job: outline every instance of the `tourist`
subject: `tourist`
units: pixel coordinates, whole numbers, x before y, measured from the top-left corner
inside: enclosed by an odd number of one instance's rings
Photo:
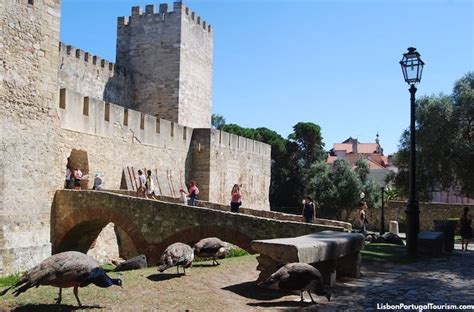
[[[138,172],[137,191],[137,196],[140,197],[144,197],[146,198],[145,190],[145,186],[146,180],[144,174],[143,176],[143,171],[139,169]]]
[[[191,180],[189,184],[190,185],[188,194],[190,199],[190,203],[188,203],[192,206],[195,206],[196,204],[197,195],[199,194],[199,190],[194,180]]]
[[[96,173],[94,179],[93,190],[102,190],[103,188],[103,182],[101,176],[100,178],[100,173]]]
[[[82,171],[80,169],[80,165],[78,164],[74,171],[73,175],[74,177],[74,189],[77,190],[81,190],[81,182],[83,175]]]
[[[359,212],[359,219],[361,228],[364,235],[364,236],[367,235],[367,227],[368,221],[366,213],[367,205],[365,201],[360,201],[358,206]]]
[[[155,192],[154,182],[152,177],[152,173],[151,170],[147,170],[147,175],[145,184],[146,188],[146,192],[145,196],[147,199],[149,195],[153,199],[157,200]]]
[[[188,199],[186,195],[186,192],[182,189],[179,190],[180,194],[180,201],[185,205],[189,204],[188,203]]]
[[[241,193],[240,186],[237,184],[235,184],[232,189],[231,194],[231,201],[230,205],[231,207],[231,211],[234,212],[238,213],[239,212],[239,208],[242,204],[241,199]]]
[[[303,204],[302,216],[303,216],[306,223],[313,223],[315,218],[315,205],[312,198],[310,196],[306,196],[303,200],[302,202]]]
[[[65,184],[64,188],[67,189],[73,189],[73,179],[74,181],[73,175],[72,168],[69,156],[67,159],[65,178]]]
[[[462,250],[464,251],[468,251],[468,245],[470,241],[472,238],[472,220],[468,214],[469,208],[470,207],[465,206],[461,217],[458,225],[460,229],[461,240]]]

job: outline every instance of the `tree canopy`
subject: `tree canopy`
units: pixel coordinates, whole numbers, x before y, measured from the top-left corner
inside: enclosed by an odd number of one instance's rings
[[[452,95],[448,96],[442,94],[422,97],[416,101],[416,123],[417,189],[420,200],[429,200],[432,191],[453,189],[469,197],[474,197],[474,80],[474,73],[469,73],[455,83]],[[409,162],[410,140],[408,128],[401,136],[399,149],[395,156],[395,164],[399,170],[394,183],[404,194],[408,195]]]

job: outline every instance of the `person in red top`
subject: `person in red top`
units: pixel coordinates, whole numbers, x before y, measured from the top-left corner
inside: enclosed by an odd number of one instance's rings
[[[199,195],[199,190],[197,186],[196,187],[196,182],[193,180],[191,180],[190,183],[189,192],[188,194],[190,198],[190,204],[191,206],[195,206],[197,197],[198,193]]]
[[[231,194],[231,211],[234,212],[238,213],[239,212],[239,208],[241,205],[241,195],[240,186],[237,184],[235,184],[232,189]]]

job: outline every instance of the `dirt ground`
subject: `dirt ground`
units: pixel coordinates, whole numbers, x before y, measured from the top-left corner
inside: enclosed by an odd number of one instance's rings
[[[299,294],[284,294],[277,291],[260,289],[256,287],[254,282],[260,273],[256,270],[257,262],[254,255],[220,260],[221,266],[211,266],[211,262],[204,262],[194,263],[192,268],[186,270],[186,275],[176,273],[176,268],[172,268],[163,273],[159,273],[155,267],[143,270],[126,272],[122,275],[123,283],[123,288],[115,286],[106,289],[90,286],[79,290],[79,297],[86,310],[123,311],[241,311],[270,310],[309,308],[311,303],[299,303]],[[53,303],[57,295],[57,288],[43,286],[36,289],[31,289],[16,298],[10,295],[0,297],[0,311],[64,311],[79,310],[71,288],[63,290],[63,301],[61,307]],[[320,307],[326,304],[326,298],[316,297]],[[109,273],[114,278],[117,273]]]

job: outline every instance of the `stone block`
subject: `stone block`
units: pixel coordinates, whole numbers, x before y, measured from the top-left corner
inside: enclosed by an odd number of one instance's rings
[[[336,275],[341,276],[359,277],[361,260],[360,253],[364,243],[364,238],[362,234],[328,231],[321,232],[297,237],[265,240],[255,240],[251,242],[252,249],[261,254],[257,259],[259,262],[257,269],[261,271],[258,281],[262,281],[274,272],[280,266],[285,263],[298,262],[308,263],[316,267],[321,273],[326,284],[333,285],[336,279]]]
[[[390,221],[389,226],[389,232],[394,234],[399,235],[399,226],[397,221]]]
[[[444,254],[445,248],[444,243],[445,237],[443,232],[420,232],[418,236],[418,249],[419,253],[432,256],[440,256]]]

